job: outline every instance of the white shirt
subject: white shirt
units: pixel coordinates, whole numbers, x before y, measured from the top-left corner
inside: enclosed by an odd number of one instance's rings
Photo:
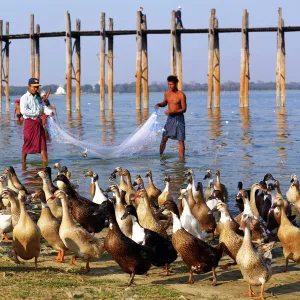
[[[39,94],[40,93],[38,93],[34,95],[30,94],[27,90],[26,94],[23,95],[20,100],[20,109],[22,116],[23,114],[24,119],[29,119],[27,118],[35,119],[40,116],[41,111],[47,115],[51,115],[52,110],[47,107],[43,105],[43,101]]]

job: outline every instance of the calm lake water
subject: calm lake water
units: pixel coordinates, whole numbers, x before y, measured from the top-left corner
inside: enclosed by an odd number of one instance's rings
[[[51,167],[57,162],[67,166],[72,173],[72,180],[79,185],[79,192],[88,197],[90,180],[83,178],[85,171],[90,169],[99,174],[100,185],[105,188],[109,185],[108,178],[115,167],[120,166],[129,170],[133,178],[137,174],[144,176],[148,169],[152,170],[157,187],[163,188],[163,180],[165,175],[170,175],[172,179],[171,188],[175,198],[179,189],[185,185],[184,171],[189,168],[193,168],[196,174],[196,179],[206,186],[207,182],[202,180],[206,169],[214,170],[219,169],[221,173],[221,182],[227,186],[229,193],[229,206],[231,211],[235,212],[234,202],[238,181],[243,181],[245,187],[263,179],[264,175],[269,172],[280,181],[283,194],[288,189],[290,175],[298,172],[300,143],[300,108],[299,104],[300,92],[287,92],[287,108],[275,109],[276,97],[275,92],[254,92],[250,94],[250,109],[239,109],[239,93],[221,93],[221,109],[210,110],[206,108],[207,95],[203,93],[187,93],[188,110],[185,115],[186,123],[186,157],[184,161],[178,160],[178,149],[176,141],[169,141],[165,153],[167,158],[161,161],[158,152],[160,138],[153,144],[152,151],[153,155],[104,160],[89,156],[85,158],[81,157],[82,150],[71,145],[58,144],[54,141],[50,141],[48,145],[49,163]],[[60,122],[63,127],[78,138],[105,145],[119,144],[130,134],[147,118],[146,114],[135,112],[135,95],[131,94],[114,95],[115,109],[113,114],[106,113],[100,116],[99,95],[82,95],[82,111],[76,114],[75,107],[70,115],[65,112],[65,97],[51,97],[50,101],[57,109]],[[17,124],[13,117],[14,105],[12,103],[10,113],[0,116],[0,171],[9,165],[14,166],[20,179],[27,185],[38,186],[41,181],[32,178],[41,167],[41,160],[40,155],[28,155],[27,170],[22,170],[21,161],[21,149],[23,141],[23,126]],[[163,101],[163,93],[159,94],[150,94],[150,114],[155,103]],[[161,126],[165,124],[166,118],[161,108],[160,113]],[[13,103],[17,97],[11,97]]]

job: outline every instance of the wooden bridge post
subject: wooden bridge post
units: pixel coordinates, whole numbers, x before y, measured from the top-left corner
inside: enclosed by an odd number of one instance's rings
[[[218,20],[219,19],[215,18],[214,27],[215,27],[214,42],[214,51],[213,70],[213,77],[214,97],[214,107],[219,109],[220,105],[220,58],[219,39],[219,35],[216,29],[218,28]]]
[[[39,36],[40,32],[40,26],[38,23],[36,26],[35,49],[35,76],[33,77],[40,79],[40,40]]]
[[[81,39],[79,34],[76,37],[75,43],[76,59],[76,69],[75,73],[76,87],[76,111],[80,111],[81,101]],[[76,21],[76,32],[78,33],[80,32],[81,28],[81,22],[78,18]]]
[[[114,39],[113,35],[110,35],[108,38],[108,60],[107,58],[108,66],[108,106],[109,110],[113,110],[113,63],[114,59],[113,55],[113,49]],[[113,19],[111,18],[109,18],[109,22],[108,29],[109,31],[113,31]]]
[[[2,113],[2,91],[3,87],[2,83],[3,65],[3,60],[2,43],[3,27],[3,20],[0,20],[0,116]]]
[[[137,29],[136,36],[137,47],[136,66],[136,109],[139,110],[141,109],[141,96],[142,68],[142,41],[141,22],[141,18],[140,11],[137,11],[137,20],[136,24],[137,26],[136,31]]]
[[[284,107],[286,106],[286,82],[285,78],[286,76],[285,57],[286,54],[285,49],[285,44],[284,27],[284,22],[283,18],[281,23],[282,33],[282,37],[281,52],[280,71],[280,77],[281,95],[281,106]]]
[[[8,38],[5,43],[5,81],[6,85],[5,89],[6,101],[6,112],[9,112],[10,110],[10,103],[9,86],[9,46],[10,42]],[[9,22],[6,22],[6,35],[9,35]]]
[[[178,85],[178,89],[181,90],[182,90],[183,85],[182,78],[182,59],[181,42],[181,32],[177,29],[180,29],[180,25],[178,22],[176,30],[176,40],[175,38],[176,44],[177,64],[177,74],[179,82]]]
[[[143,93],[143,105],[144,111],[149,109],[149,97],[148,78],[148,59],[147,40],[147,35],[146,33],[142,33],[142,73]],[[146,15],[143,15],[142,30],[146,30],[147,28],[147,22]]]
[[[212,99],[213,79],[213,71],[214,51],[214,27],[215,13],[215,9],[211,9],[209,25],[209,31],[208,35],[209,41],[208,62],[208,94],[207,107],[210,108],[212,107]]]
[[[100,110],[103,111],[105,110],[105,59],[106,41],[106,31],[105,33],[106,26],[105,17],[105,13],[101,13],[100,22]]]
[[[281,92],[281,58],[282,50],[281,52],[282,42],[282,8],[278,8],[278,21],[277,40],[277,50],[276,69],[276,106],[280,108],[281,102],[280,96]]]
[[[34,16],[32,13],[30,16],[30,77],[32,77],[32,79],[35,75],[35,45],[34,28]]]
[[[241,53],[240,78],[240,107],[248,107],[249,105],[248,94],[249,94],[248,90],[249,84],[249,46],[248,25],[248,13],[246,9],[243,10],[242,21],[242,31],[241,29],[242,35]]]
[[[67,111],[71,111],[72,97],[72,43],[71,28],[71,24],[70,13],[67,11],[65,15],[66,31],[66,90],[67,88],[66,95],[66,107]]]
[[[176,23],[175,12],[173,9],[171,12],[171,58],[171,73],[172,75],[176,75],[177,69],[176,50]]]

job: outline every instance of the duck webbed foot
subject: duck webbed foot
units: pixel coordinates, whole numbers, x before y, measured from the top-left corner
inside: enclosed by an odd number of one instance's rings
[[[244,293],[244,296],[254,297],[257,296],[253,291],[251,287],[251,285],[249,285],[249,289],[248,292]]]
[[[73,255],[69,263],[71,264],[71,265],[75,263],[77,256],[74,255],[74,257]]]
[[[12,240],[10,240],[6,233],[3,233],[4,241],[8,242],[12,242]]]

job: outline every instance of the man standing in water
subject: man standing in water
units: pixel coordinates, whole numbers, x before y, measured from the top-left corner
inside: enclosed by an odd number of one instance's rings
[[[22,163],[25,163],[26,161],[27,154],[31,154],[40,153],[42,158],[43,164],[48,162],[47,148],[46,141],[45,132],[42,125],[42,121],[41,117],[43,113],[53,116],[54,114],[50,109],[43,105],[43,101],[38,91],[40,86],[38,79],[34,78],[30,78],[28,84],[28,91],[21,97],[20,102],[20,109],[22,114],[24,118],[24,143],[22,149]]]
[[[180,157],[184,157],[185,153],[185,142],[184,144],[185,136],[185,120],[183,115],[186,111],[187,107],[185,94],[181,91],[178,90],[178,80],[177,76],[170,75],[167,79],[168,83],[169,90],[165,92],[164,97],[164,101],[155,105],[155,108],[168,106],[168,110],[165,111],[165,113],[168,117],[167,121],[165,125],[163,134],[160,146],[160,155],[162,155],[165,149],[167,142],[169,138],[178,140],[179,144],[179,153]]]

